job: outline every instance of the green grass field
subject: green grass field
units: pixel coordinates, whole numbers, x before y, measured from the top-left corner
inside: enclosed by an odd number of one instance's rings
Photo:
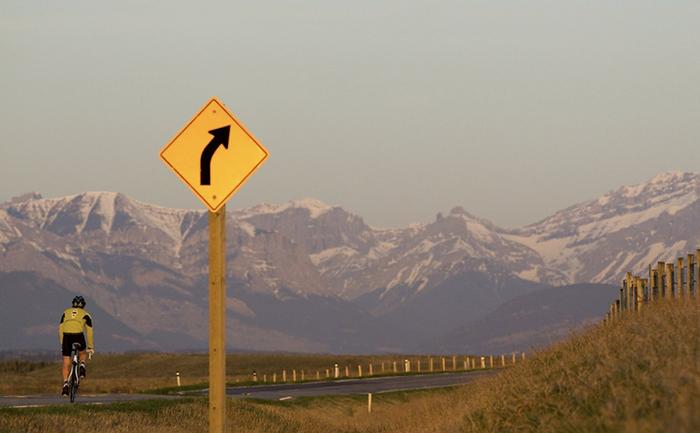
[[[227,415],[229,432],[291,432],[320,433],[332,432],[407,433],[536,432],[540,433],[591,432],[649,433],[654,432],[695,433],[700,431],[700,303],[693,300],[673,300],[645,307],[641,314],[625,318],[609,326],[596,325],[563,342],[538,353],[512,368],[505,369],[499,374],[462,387],[439,390],[375,395],[373,413],[367,414],[365,397],[329,397],[276,402],[229,400]],[[178,401],[125,403],[99,407],[93,406],[30,409],[0,409],[0,432],[90,432],[94,431],[163,433],[172,432],[202,433],[207,431],[205,398]]]

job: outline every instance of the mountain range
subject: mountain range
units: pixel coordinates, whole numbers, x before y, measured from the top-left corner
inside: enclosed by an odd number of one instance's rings
[[[307,198],[282,204],[266,204],[228,213],[227,231],[228,331],[230,348],[251,350],[319,351],[334,352],[430,351],[511,350],[541,343],[544,330],[534,325],[550,319],[558,323],[557,335],[602,316],[617,284],[627,270],[643,273],[648,264],[686,252],[700,245],[700,174],[666,171],[639,185],[621,187],[599,198],[571,206],[539,222],[516,229],[505,229],[456,207],[427,223],[392,229],[376,229],[343,208]],[[117,192],[88,192],[66,197],[44,198],[34,192],[0,204],[0,293],[5,349],[43,349],[55,346],[57,317],[75,292],[86,296],[96,318],[97,345],[102,341],[106,350],[198,350],[206,347],[207,321],[207,213],[199,210],[169,209],[137,201]],[[556,297],[558,304],[500,328],[503,335],[477,331],[495,319],[491,314],[508,314],[507,306],[551,304]],[[597,302],[588,304],[577,297],[552,296],[573,291]],[[577,306],[566,299],[587,306],[564,320],[559,317]],[[511,338],[515,332],[528,338]]]

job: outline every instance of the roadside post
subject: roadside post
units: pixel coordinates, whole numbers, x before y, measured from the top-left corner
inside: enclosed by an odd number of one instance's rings
[[[160,157],[205,205],[208,209],[209,235],[209,426],[209,433],[224,433],[226,404],[225,383],[226,340],[225,336],[226,276],[226,260],[225,235],[226,203],[262,164],[270,154],[225,106],[218,98],[212,97],[161,150]]]

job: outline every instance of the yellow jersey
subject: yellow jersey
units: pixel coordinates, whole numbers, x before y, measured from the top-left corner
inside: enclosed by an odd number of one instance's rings
[[[59,338],[62,344],[64,333],[71,334],[82,334],[85,329],[87,337],[87,348],[94,349],[93,325],[91,316],[87,311],[81,308],[72,308],[65,309],[61,318],[59,326]]]

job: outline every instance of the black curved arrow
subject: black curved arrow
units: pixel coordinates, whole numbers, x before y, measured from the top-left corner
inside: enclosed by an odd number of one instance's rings
[[[211,169],[211,161],[214,154],[220,145],[223,145],[226,149],[228,148],[230,129],[230,125],[208,131],[214,136],[206,146],[202,152],[200,160],[200,185],[210,185],[211,183],[210,175]]]

